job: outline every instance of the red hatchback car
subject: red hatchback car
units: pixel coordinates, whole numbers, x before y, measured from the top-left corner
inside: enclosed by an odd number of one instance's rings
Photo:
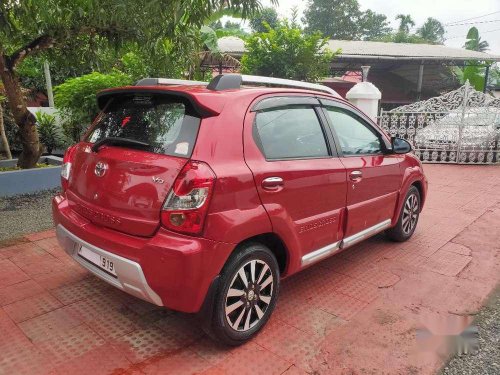
[[[205,319],[204,328],[215,338],[229,344],[240,344],[255,335],[269,319],[278,298],[280,280],[382,231],[391,239],[404,242],[413,234],[426,196],[427,183],[419,160],[410,153],[411,147],[406,141],[396,138],[391,140],[371,119],[326,87],[294,81],[232,74],[218,76],[209,83],[146,78],[134,86],[106,90],[97,95],[101,111],[81,142],[67,149],[62,170],[63,193],[53,198],[53,215],[60,244],[75,261],[105,281],[126,292],[157,305],[189,313],[199,312]],[[262,85],[267,87],[251,87],[247,84]]]

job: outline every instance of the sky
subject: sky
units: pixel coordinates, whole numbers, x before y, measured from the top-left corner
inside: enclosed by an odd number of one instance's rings
[[[478,28],[480,37],[490,43],[490,50],[486,52],[500,56],[500,0],[358,0],[362,10],[370,9],[376,12],[385,14],[391,22],[392,27],[397,28],[398,22],[394,19],[397,14],[410,14],[416,22],[416,28],[422,24],[429,17],[436,18],[444,24],[470,23],[466,25],[445,26],[447,40],[444,45],[460,48],[464,45],[466,33],[470,27],[474,26]],[[278,0],[278,14],[282,17],[290,17],[290,10],[293,6],[297,6],[301,17],[307,2],[306,0]],[[263,0],[263,5],[270,5],[270,0]]]

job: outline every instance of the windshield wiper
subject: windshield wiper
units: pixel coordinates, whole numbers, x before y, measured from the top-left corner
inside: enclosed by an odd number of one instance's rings
[[[107,137],[93,144],[92,148],[91,148],[93,152],[97,152],[101,146],[106,145],[119,145],[143,148],[147,148],[150,147],[150,144],[143,142],[131,139],[118,137]]]

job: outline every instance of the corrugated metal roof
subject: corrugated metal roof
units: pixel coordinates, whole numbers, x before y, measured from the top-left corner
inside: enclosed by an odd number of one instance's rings
[[[351,59],[363,59],[370,58],[384,60],[413,60],[417,59],[432,60],[489,60],[500,61],[500,56],[463,49],[449,47],[441,45],[419,44],[398,43],[363,41],[329,40],[329,48],[334,51],[340,48],[341,52],[340,59],[350,58]],[[237,56],[245,53],[244,41],[237,37],[223,37],[218,40],[219,47],[222,52]]]
[[[454,48],[441,45],[419,44],[399,43],[392,43],[364,41],[329,40],[329,48],[334,51],[340,48],[342,50],[341,55],[342,58],[349,57],[374,57],[390,59],[394,58],[401,59],[409,58],[413,59],[417,59],[464,60],[472,59],[475,60],[495,60],[500,61],[500,56],[491,55],[486,53],[457,48]]]

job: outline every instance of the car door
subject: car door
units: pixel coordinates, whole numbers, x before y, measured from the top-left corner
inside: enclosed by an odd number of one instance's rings
[[[322,101],[323,109],[332,129],[341,161],[346,168],[348,182],[347,187],[347,222],[344,241],[344,247],[349,246],[365,238],[390,226],[395,210],[401,183],[401,173],[400,164],[404,160],[403,156],[390,153],[390,143],[387,137],[362,113],[345,104],[332,101]]]
[[[298,254],[289,265],[292,271],[320,259],[336,251],[343,235],[342,216],[345,209],[347,184],[345,168],[337,156],[333,138],[321,111],[318,99],[310,97],[295,97],[267,97],[257,102],[251,109],[245,118],[244,145],[246,162],[253,174],[260,199],[270,218],[274,231],[284,240],[291,254]]]

